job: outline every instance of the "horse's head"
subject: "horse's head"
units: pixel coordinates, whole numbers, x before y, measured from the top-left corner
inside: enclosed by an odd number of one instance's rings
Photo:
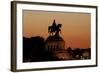
[[[62,25],[63,24],[58,24],[58,27],[61,27]]]

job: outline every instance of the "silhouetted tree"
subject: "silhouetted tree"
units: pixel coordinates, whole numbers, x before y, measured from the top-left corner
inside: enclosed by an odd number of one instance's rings
[[[52,61],[57,60],[57,59],[53,57],[52,53],[49,52],[44,49],[46,49],[45,46],[45,42],[43,37],[37,36],[35,37],[27,38],[23,37],[23,62],[31,62],[44,61]]]
[[[44,39],[42,37],[38,36],[35,37],[29,38],[27,38],[23,37],[23,61],[36,61],[40,59],[41,59],[41,58],[44,54],[45,46]]]

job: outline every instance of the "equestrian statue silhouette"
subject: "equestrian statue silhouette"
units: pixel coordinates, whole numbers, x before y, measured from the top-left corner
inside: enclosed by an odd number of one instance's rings
[[[49,31],[50,35],[53,35],[58,36],[60,34],[58,33],[62,31],[61,30],[62,24],[56,24],[55,20],[54,20],[52,25],[50,26],[48,26],[48,33]]]

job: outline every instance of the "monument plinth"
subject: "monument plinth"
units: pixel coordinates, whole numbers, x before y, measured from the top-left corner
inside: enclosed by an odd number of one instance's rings
[[[63,38],[62,38],[60,34],[61,32],[61,28],[62,24],[56,24],[55,20],[54,20],[52,25],[48,27],[48,32],[49,34],[46,40],[46,45],[45,46],[47,51],[51,52],[54,56],[58,58],[65,59],[64,55],[65,55],[64,51],[65,53],[65,42]]]

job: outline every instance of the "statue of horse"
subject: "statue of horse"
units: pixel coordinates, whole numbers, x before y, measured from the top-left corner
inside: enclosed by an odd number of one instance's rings
[[[62,24],[58,24],[56,28],[56,33],[55,34],[56,36],[60,34],[58,33],[61,32],[61,28]]]
[[[59,35],[60,30],[61,31],[60,27],[61,29],[62,24],[60,24],[56,25],[48,26],[48,31],[52,36],[54,32],[56,34],[54,35]]]
[[[48,29],[48,31],[52,36],[54,32],[55,34],[56,29],[57,28],[53,26],[49,26]]]

